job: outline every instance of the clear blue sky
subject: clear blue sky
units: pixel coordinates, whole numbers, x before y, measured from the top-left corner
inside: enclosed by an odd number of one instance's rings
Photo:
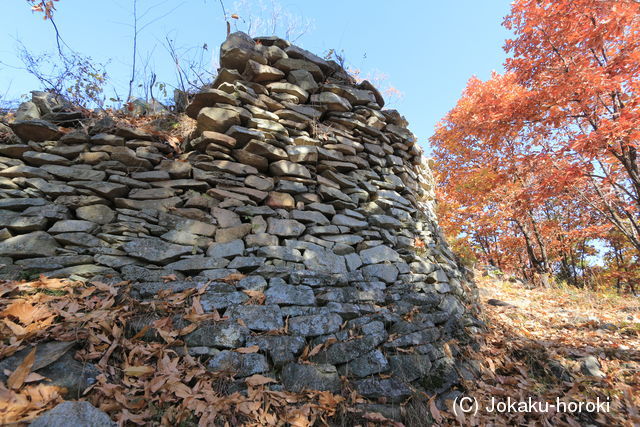
[[[260,19],[270,20],[274,10],[280,10],[277,31],[280,36],[289,22],[310,22],[310,28],[296,43],[320,56],[331,48],[344,52],[348,64],[366,74],[384,74],[388,76],[386,82],[403,93],[402,97],[393,101],[390,106],[399,110],[410,121],[410,127],[426,149],[435,125],[455,104],[468,79],[474,74],[485,80],[493,70],[502,70],[505,54],[502,47],[509,34],[501,25],[502,19],[508,12],[510,2],[506,0],[479,1],[475,0],[442,1],[428,0],[395,1],[371,0],[314,1],[310,0],[258,0],[237,2],[225,0],[227,14],[238,13],[244,21],[236,21],[239,29],[246,30],[249,20],[256,26]],[[89,1],[85,0],[60,0],[55,21],[65,42],[74,50],[102,62],[109,62],[107,69],[111,78],[107,91],[112,97],[110,86],[117,87],[121,96],[126,96],[131,64],[132,18],[132,0]],[[139,64],[149,56],[159,80],[174,83],[174,67],[162,43],[167,34],[182,49],[208,44],[214,58],[207,60],[215,66],[217,61],[216,49],[224,38],[226,31],[219,0],[138,0],[138,13],[149,12],[140,21],[141,26],[151,23],[139,33]],[[25,0],[6,0],[0,20],[0,94],[3,99],[16,99],[39,86],[25,71],[3,65],[22,66],[16,55],[17,40],[35,53],[49,51],[55,59],[55,37],[50,23],[33,14]]]

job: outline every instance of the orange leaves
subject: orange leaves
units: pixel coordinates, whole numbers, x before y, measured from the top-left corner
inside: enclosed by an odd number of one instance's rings
[[[33,365],[35,361],[36,349],[34,348],[24,359],[21,363],[12,374],[8,377],[7,383],[8,387],[12,389],[19,389],[23,384],[27,376],[30,372]]]

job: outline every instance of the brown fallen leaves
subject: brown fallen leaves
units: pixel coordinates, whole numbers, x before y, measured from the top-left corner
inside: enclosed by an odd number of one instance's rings
[[[434,418],[441,417],[441,424],[484,425],[545,425],[552,426],[606,425],[627,426],[640,425],[640,351],[640,299],[636,298],[597,293],[572,288],[564,289],[527,289],[512,283],[482,277],[479,281],[482,302],[494,298],[510,303],[513,307],[497,307],[483,303],[485,320],[489,328],[485,344],[478,353],[470,353],[469,356],[482,361],[482,375],[479,380],[467,383],[465,395],[475,397],[481,406],[476,415],[439,411],[431,407]],[[561,413],[556,411],[524,413],[490,413],[485,410],[493,398],[499,401],[526,401],[530,396],[533,401],[556,403],[557,397],[566,402],[592,402],[610,400],[610,411],[597,413]],[[591,355],[599,359],[606,377],[601,379],[585,375],[580,369],[580,358]]]
[[[42,277],[34,282],[0,282],[0,360],[35,344],[55,342],[51,349],[43,352],[44,363],[51,364],[77,341],[84,343],[75,353],[75,358],[83,362],[95,364],[101,372],[94,384],[84,391],[83,398],[106,412],[122,425],[163,425],[172,424],[196,425],[229,424],[309,426],[317,422],[325,422],[347,403],[346,398],[326,392],[290,393],[266,389],[276,380],[259,374],[245,379],[246,393],[229,390],[234,379],[207,370],[202,361],[188,354],[181,337],[194,330],[201,321],[222,320],[217,312],[205,313],[199,301],[206,288],[192,289],[177,293],[162,292],[153,301],[139,302],[128,298],[128,282],[109,284],[98,282],[83,284]],[[36,357],[36,346],[13,372],[9,373],[7,384],[0,383],[0,424],[29,421],[62,401],[64,391],[47,383],[47,379],[32,371]],[[138,314],[153,313],[161,316],[135,333],[128,329],[128,320]],[[179,315],[190,323],[181,329],[174,326],[174,317]],[[257,345],[235,349],[240,353],[253,353],[259,351]],[[154,333],[160,341],[144,341],[143,336]]]

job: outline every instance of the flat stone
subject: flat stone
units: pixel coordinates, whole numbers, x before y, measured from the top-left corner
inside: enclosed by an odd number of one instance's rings
[[[54,235],[55,240],[59,243],[64,245],[68,245],[84,247],[98,247],[105,246],[106,242],[88,233],[82,232],[68,232],[66,233],[59,233]]]
[[[262,156],[272,161],[284,160],[288,159],[288,155],[286,151],[273,145],[269,144],[269,143],[252,139],[247,144],[244,148],[244,150],[250,153]]]
[[[202,295],[200,301],[204,311],[207,312],[211,312],[215,309],[216,310],[223,309],[228,307],[245,303],[249,298],[244,292],[207,292]]]
[[[35,166],[39,166],[47,164],[62,165],[66,165],[70,164],[70,161],[64,157],[58,155],[46,153],[31,151],[27,151],[22,154],[23,160],[27,163]]]
[[[314,78],[317,82],[323,81],[324,75],[321,69],[315,64],[306,60],[289,58],[282,58],[273,65],[286,73],[288,73],[294,70],[305,70],[312,74]]]
[[[289,220],[272,218],[268,218],[267,222],[268,226],[267,232],[281,237],[296,237],[301,235],[304,231],[306,227],[301,223],[295,220]]]
[[[254,166],[244,165],[240,163],[223,160],[217,160],[215,161],[209,162],[209,164],[213,170],[221,172],[227,172],[232,174],[241,176],[250,175],[257,175],[258,171]]]
[[[197,116],[197,127],[200,132],[207,131],[213,131],[223,133],[227,131],[232,126],[241,124],[240,114],[234,110],[215,107],[205,107],[200,110]]]
[[[273,174],[277,176],[293,176],[310,179],[311,175],[309,171],[305,166],[298,164],[285,160],[280,160],[269,165],[269,171]]]
[[[293,70],[288,73],[287,79],[289,82],[298,86],[304,90],[310,93],[314,92],[319,88],[315,80],[309,71],[305,70]]]
[[[274,184],[273,179],[265,177],[259,177],[254,175],[250,175],[245,178],[244,183],[246,186],[254,188],[263,191],[269,191],[274,188]]]
[[[290,363],[285,366],[281,373],[282,382],[286,390],[293,392],[300,392],[304,390],[310,390],[329,391],[337,394],[341,388],[341,381],[335,366],[327,364],[312,365],[304,364]]]
[[[236,140],[235,148],[240,148],[245,147],[248,142],[252,140],[258,140],[256,141],[264,140],[265,136],[264,133],[258,130],[240,126],[234,125],[227,130],[226,135],[230,136]]]
[[[16,121],[10,124],[10,126],[14,133],[24,142],[32,141],[41,142],[58,140],[62,135],[62,134],[57,127],[46,121],[45,120],[34,120],[30,120]]]
[[[431,368],[431,361],[429,356],[420,354],[407,354],[403,355],[395,355],[389,356],[389,363],[392,375],[406,382],[411,382],[428,374]]]
[[[412,346],[428,344],[435,342],[440,336],[439,331],[435,328],[427,328],[422,330],[403,335],[391,341],[384,344],[384,347],[389,348]]]
[[[0,170],[0,176],[10,178],[22,177],[23,178],[41,178],[46,180],[53,178],[51,174],[42,169],[30,166],[22,165],[16,165]]]
[[[362,221],[343,214],[338,214],[333,217],[331,222],[335,225],[340,226],[344,226],[352,228],[357,230],[364,229],[368,228],[368,224],[366,221]]]
[[[150,238],[136,239],[124,244],[123,248],[129,256],[142,259],[149,262],[157,264],[167,264],[183,255],[191,253],[192,247],[169,243],[158,238],[152,237]]]
[[[228,268],[232,269],[236,269],[242,272],[247,272],[252,271],[263,265],[267,258],[261,257],[252,257],[254,256],[241,257],[239,256],[234,258],[228,266]]]
[[[299,221],[303,223],[309,223],[319,225],[325,225],[329,224],[329,220],[321,213],[316,211],[305,211],[294,210],[292,213],[292,218]]]
[[[267,258],[268,259],[278,259],[286,261],[297,262],[302,262],[303,258],[301,255],[300,251],[282,246],[277,246],[264,246],[259,248],[256,253],[258,256]]]
[[[240,306],[233,306],[227,309],[224,315],[233,320],[240,319],[249,329],[257,331],[269,331],[281,329],[284,325],[281,311],[278,305],[265,305],[261,306],[255,305],[244,305]]]
[[[79,232],[92,233],[98,226],[94,223],[89,221],[79,220],[63,220],[55,223],[48,231],[49,233],[54,234],[58,233]]]
[[[352,107],[350,103],[345,99],[334,93],[330,92],[323,92],[311,96],[311,104],[318,104],[326,106],[329,111],[346,112],[351,111]]]
[[[141,200],[148,200],[168,198],[175,196],[176,191],[169,188],[154,188],[152,189],[135,189],[130,192],[128,197],[132,199]]]
[[[346,273],[347,271],[344,257],[337,255],[331,250],[314,248],[307,248],[303,254],[305,266],[309,269],[335,273]]]
[[[45,229],[48,222],[47,219],[41,216],[33,216],[29,217],[21,216],[8,216],[0,215],[0,228],[5,228],[10,230],[13,232],[22,233],[41,230]],[[8,238],[12,236],[10,235],[5,237]],[[1,214],[4,211],[0,211]],[[15,213],[16,215],[20,214]],[[10,213],[14,214],[14,212]]]
[[[79,427],[116,427],[117,423],[113,422],[106,413],[96,408],[87,401],[66,401],[59,404],[51,410],[45,412],[29,424],[34,427],[66,427],[70,426]]]
[[[389,370],[389,363],[381,351],[376,349],[353,360],[342,366],[340,370],[342,374],[349,376],[353,376],[361,378]]]
[[[258,82],[267,82],[279,80],[285,77],[285,74],[280,70],[274,67],[266,65],[260,64],[250,59],[247,63],[244,73],[248,80]]]
[[[229,241],[222,243],[215,243],[210,246],[207,251],[207,256],[215,259],[222,258],[229,258],[238,256],[242,256],[244,254],[245,246],[243,240],[239,239]]]
[[[202,108],[211,107],[218,103],[235,105],[239,104],[238,100],[229,94],[217,89],[204,89],[195,95],[193,99],[184,112],[193,119],[197,119],[198,115]]]
[[[104,133],[100,133],[95,135],[90,138],[90,142],[95,145],[124,146],[126,140],[122,137],[110,134]]]
[[[182,199],[179,197],[173,197],[168,199],[154,200],[137,200],[121,198],[115,198],[114,203],[117,208],[123,208],[142,211],[150,209],[162,211],[168,211],[182,205]]]
[[[68,184],[75,187],[88,189],[94,192],[99,196],[109,199],[126,196],[129,191],[128,187],[124,185],[106,181],[102,182],[94,181],[72,181]]]
[[[360,380],[355,382],[356,389],[362,396],[373,399],[385,398],[387,401],[395,403],[401,402],[413,394],[413,391],[407,384],[396,378],[392,377],[393,378],[369,378]]]
[[[221,258],[199,257],[189,257],[166,265],[167,269],[185,272],[194,272],[211,269],[224,268],[228,265],[228,260]]]
[[[55,165],[44,165],[40,167],[52,175],[64,180],[71,181],[79,180],[86,181],[104,181],[106,177],[106,173],[102,171],[74,167]]]
[[[251,232],[252,226],[251,224],[242,224],[235,227],[225,228],[217,228],[215,239],[217,243],[226,243],[235,240],[241,239],[245,236]]]
[[[15,211],[22,211],[28,208],[33,207],[39,207],[47,204],[47,200],[40,198],[15,198],[11,199],[0,199],[0,209],[5,209]]]
[[[223,133],[211,131],[203,131],[197,142],[192,140],[192,145],[195,146],[201,144],[203,148],[211,143],[223,146],[229,148],[234,148],[237,142],[235,138],[229,135]],[[233,128],[234,126],[230,127]]]
[[[289,160],[296,163],[313,163],[317,162],[318,158],[318,154],[317,147],[313,146],[300,146],[288,145],[286,149]]]
[[[277,82],[273,83],[269,83],[267,86],[271,93],[284,93],[295,96],[300,104],[305,103],[309,97],[309,93],[300,87],[294,84],[286,82]]]
[[[393,265],[389,264],[371,264],[373,265],[368,265],[360,269],[365,277],[365,278],[373,280],[379,279],[387,283],[393,283],[397,279],[399,272],[397,268]]]
[[[337,314],[331,313],[329,314],[315,315],[294,317],[289,319],[289,332],[294,335],[305,336],[314,336],[325,335],[339,331],[343,319]]]
[[[265,293],[267,304],[288,305],[308,305],[310,306],[315,305],[316,301],[313,290],[310,287],[302,285],[279,285],[275,286],[270,286]]]
[[[249,276],[244,278],[243,278],[238,282],[237,287],[241,289],[252,290],[256,290],[263,291],[267,286],[267,281],[261,276]]]
[[[92,264],[81,265],[71,266],[43,273],[45,276],[55,278],[66,278],[72,276],[77,276],[86,278],[90,278],[99,275],[104,275],[102,276],[118,274],[116,271],[108,267]]]
[[[224,348],[235,348],[242,347],[249,334],[249,330],[243,326],[234,321],[226,321],[212,322],[201,322],[196,330],[186,335],[183,339],[188,346],[202,346]]]
[[[361,259],[364,264],[374,264],[386,262],[396,262],[401,261],[400,255],[394,250],[387,246],[383,245],[379,245],[369,249],[362,250],[359,254]]]
[[[293,209],[295,206],[295,200],[290,194],[278,192],[270,192],[265,202],[266,205],[272,208],[277,209]]]
[[[49,257],[55,255],[56,250],[59,246],[55,239],[48,234],[42,231],[37,231],[30,233],[8,238],[0,243],[0,256],[7,256],[12,258],[43,257]]]
[[[245,377],[256,374],[265,372],[269,370],[269,365],[265,356],[257,353],[244,354],[226,350],[224,350],[214,356],[208,363],[208,369],[214,371],[231,373],[238,377]]]

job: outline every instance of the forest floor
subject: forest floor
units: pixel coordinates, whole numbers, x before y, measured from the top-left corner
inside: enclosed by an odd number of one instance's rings
[[[347,390],[340,395],[323,392],[287,393],[267,389],[272,379],[257,374],[241,381],[247,386],[247,393],[233,392],[231,379],[209,371],[200,359],[180,353],[179,339],[213,314],[202,313],[198,291],[190,290],[173,294],[163,293],[154,301],[142,303],[128,298],[128,284],[84,283],[42,278],[34,281],[0,282],[0,364],[15,358],[14,366],[3,368],[4,380],[0,382],[0,424],[18,423],[30,420],[63,400],[61,393],[40,374],[47,365],[52,367],[71,356],[65,355],[77,342],[74,358],[97,367],[99,373],[91,386],[66,399],[88,400],[124,425],[209,425],[213,423],[237,425],[403,425],[371,410],[363,413],[361,397]],[[478,277],[483,320],[488,326],[481,349],[468,355],[480,361],[481,378],[464,384],[466,391],[458,397],[457,409],[440,410],[435,401],[418,396],[397,411],[407,426],[426,426],[431,419],[435,425],[566,425],[570,426],[597,425],[623,426],[640,425],[640,298],[572,289],[527,289],[518,284],[486,277]],[[148,325],[163,339],[153,342],[141,339],[147,328],[132,336],[127,330],[127,323],[133,316],[152,312],[166,316]],[[524,408],[512,405],[529,400],[555,405],[558,398],[565,402],[602,403],[598,411],[571,411],[571,404],[564,412],[535,405]],[[194,323],[182,329],[174,328],[169,318],[180,313]],[[513,404],[501,412],[489,410],[494,406],[492,399]],[[584,359],[591,356],[592,363],[589,376],[583,372]],[[254,352],[258,349],[247,347],[235,351]],[[469,405],[474,401],[462,398],[476,398],[477,406]]]
[[[455,418],[464,425],[565,425],[574,426],[595,425],[624,426],[640,425],[640,298],[611,292],[597,292],[569,287],[546,289],[528,289],[520,284],[488,277],[477,277],[484,320],[488,326],[485,345],[474,356],[483,361],[482,380],[467,384],[466,395],[477,400],[463,400],[455,412],[451,411],[441,414],[443,424],[454,423]],[[571,405],[558,404],[558,399],[563,402],[575,402]],[[577,405],[583,401],[582,412]],[[529,400],[541,403],[532,405]]]

